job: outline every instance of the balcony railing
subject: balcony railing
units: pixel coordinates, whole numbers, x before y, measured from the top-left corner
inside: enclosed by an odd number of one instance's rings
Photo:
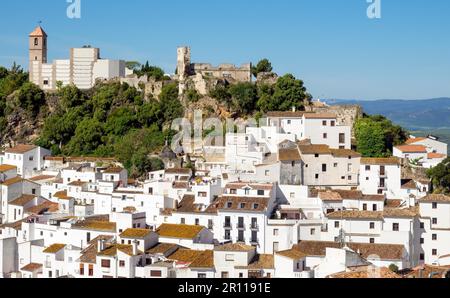
[[[387,172],[385,171],[378,171],[378,175],[381,177],[387,177]]]
[[[236,223],[236,228],[240,230],[245,230],[245,225],[242,223],[238,223],[237,225]]]
[[[231,229],[232,228],[231,223],[229,223],[225,222],[223,227],[226,229]]]
[[[253,223],[249,225],[250,230],[257,231],[259,230],[259,226],[260,225],[256,224]]]
[[[387,188],[386,184],[378,184],[378,188],[383,190],[387,190]]]
[[[251,239],[250,244],[253,245],[258,245],[259,243],[259,239]]]

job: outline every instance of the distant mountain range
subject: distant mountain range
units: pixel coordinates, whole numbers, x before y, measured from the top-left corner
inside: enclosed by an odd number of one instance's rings
[[[366,113],[371,114],[380,114],[385,116],[394,122],[410,130],[450,130],[450,98],[434,98],[436,99],[416,100],[399,100],[395,99],[377,100],[356,100],[340,99],[326,100],[324,101],[331,105],[340,104],[356,104],[361,105]]]

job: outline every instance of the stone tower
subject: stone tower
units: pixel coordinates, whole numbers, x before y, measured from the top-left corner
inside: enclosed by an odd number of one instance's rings
[[[34,31],[30,33],[29,38],[29,80],[37,85],[41,85],[41,81],[40,76],[41,76],[42,64],[47,63],[47,35],[41,26],[37,26]]]
[[[186,80],[190,73],[191,59],[191,55],[190,48],[188,47],[179,47],[177,50],[177,70],[178,78],[181,82],[182,81]]]

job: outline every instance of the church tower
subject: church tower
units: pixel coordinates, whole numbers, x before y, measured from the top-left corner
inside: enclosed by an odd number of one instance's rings
[[[41,83],[41,78],[42,64],[47,63],[47,35],[41,26],[37,26],[34,31],[30,33],[29,38],[29,80],[34,83],[40,86],[42,82]]]

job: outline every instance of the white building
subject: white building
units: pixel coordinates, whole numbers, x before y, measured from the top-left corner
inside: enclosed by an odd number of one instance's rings
[[[93,87],[97,80],[107,80],[115,78],[125,77],[125,61],[119,60],[109,60],[100,58],[100,49],[89,46],[85,46],[81,48],[72,48],[70,51],[70,59],[62,59],[54,60],[52,64],[47,62],[47,35],[43,29],[39,26],[29,36],[29,65],[30,81],[39,86],[44,90],[56,90],[59,81],[64,86],[73,84],[80,89],[89,89]]]

